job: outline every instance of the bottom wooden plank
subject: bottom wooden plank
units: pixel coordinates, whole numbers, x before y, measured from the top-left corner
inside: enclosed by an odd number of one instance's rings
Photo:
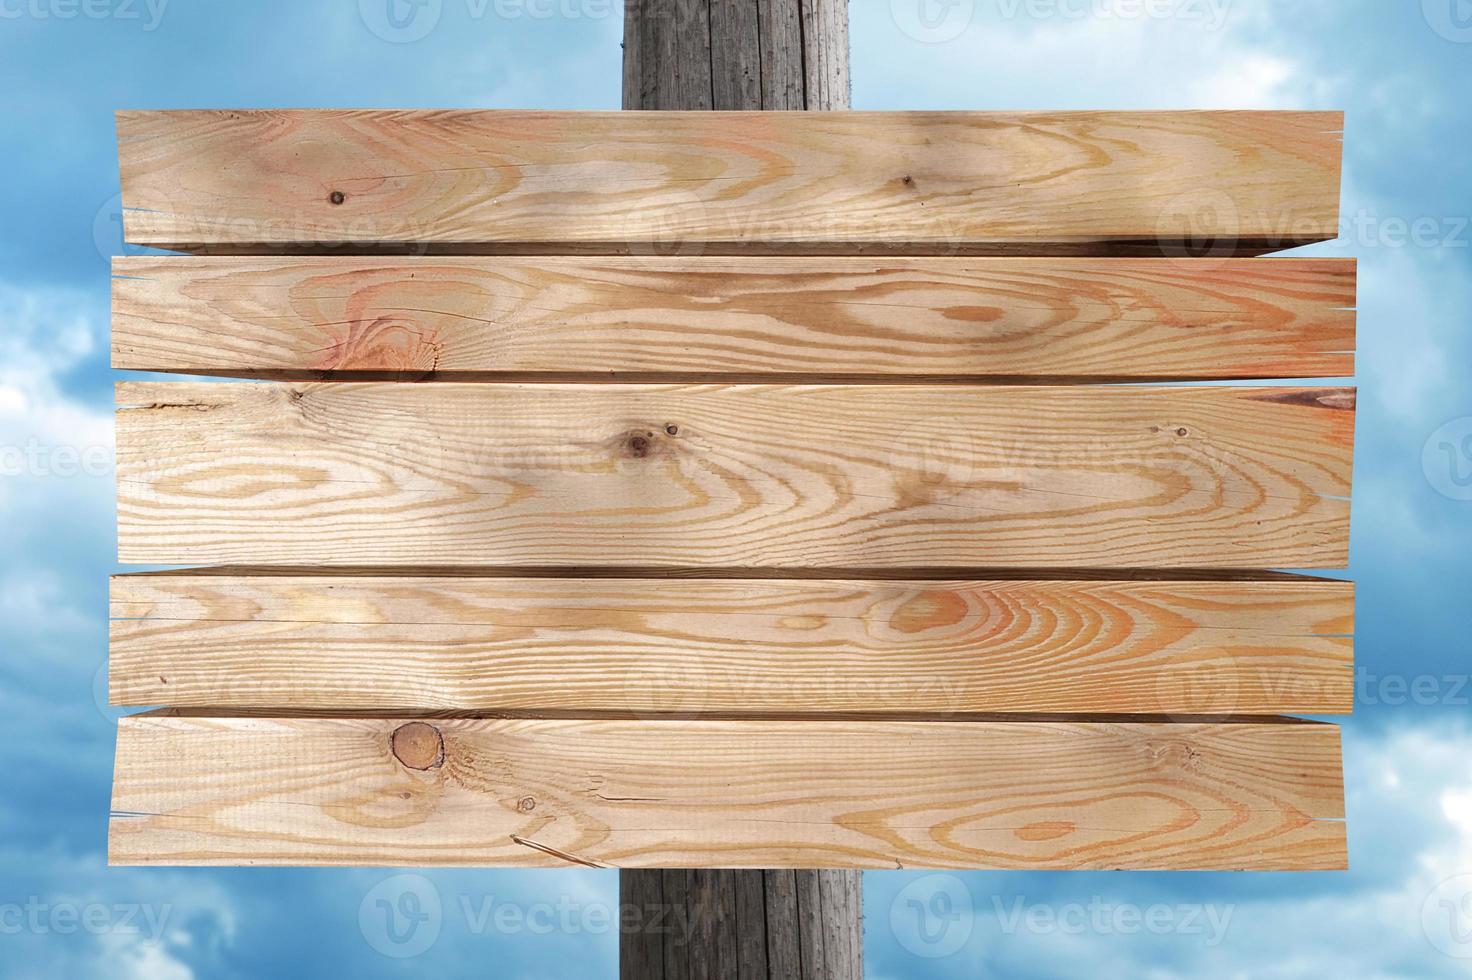
[[[824,868],[1235,869],[1334,870],[1347,866],[1339,737],[1334,726],[1287,720],[1181,723],[1085,719],[952,721],[608,720],[455,718],[217,717],[163,711],[120,720],[109,856],[114,864],[410,865]]]

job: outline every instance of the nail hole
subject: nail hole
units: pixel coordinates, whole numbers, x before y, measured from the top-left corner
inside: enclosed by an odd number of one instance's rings
[[[345,194],[341,191],[332,191],[329,197],[330,202],[334,205],[342,205],[345,201]]]

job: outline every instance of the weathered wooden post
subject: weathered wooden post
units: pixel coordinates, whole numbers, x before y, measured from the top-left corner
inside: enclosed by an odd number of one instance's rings
[[[756,978],[819,978],[839,980],[862,977],[862,891],[859,871],[795,871],[625,870],[620,873],[620,905],[661,908],[661,916],[642,915],[639,930],[622,933],[620,976],[626,980],[674,980],[687,977]],[[842,110],[850,107],[848,13],[846,0],[626,0],[622,108],[650,110]]]

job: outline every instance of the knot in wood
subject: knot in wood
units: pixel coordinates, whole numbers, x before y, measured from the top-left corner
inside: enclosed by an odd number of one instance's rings
[[[420,722],[413,722],[400,726],[391,735],[391,749],[397,760],[408,768],[422,771],[439,767],[444,761],[444,746],[442,734],[436,727]]]

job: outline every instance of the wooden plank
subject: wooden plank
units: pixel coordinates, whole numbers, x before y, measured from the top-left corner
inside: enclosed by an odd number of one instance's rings
[[[850,109],[848,0],[803,0],[802,12],[807,100],[807,108],[813,110],[845,110]],[[829,973],[835,977],[851,975]],[[815,44],[808,39],[818,39]]]
[[[802,35],[800,0],[758,0],[758,17],[761,33],[762,108],[770,110],[802,110],[807,109],[804,70],[804,39]],[[774,968],[773,976],[783,976]],[[624,108],[635,108],[626,103]]]
[[[1343,389],[1217,388],[694,385],[490,385],[138,383],[118,386],[119,551],[122,561],[164,564],[425,564],[867,567],[1342,567],[1346,565],[1354,394]]]
[[[395,754],[393,733],[416,721],[392,718],[177,717],[158,713],[120,720],[109,856],[114,864],[413,865],[692,867],[1333,869],[1346,864],[1339,731],[1329,725],[1275,721],[1164,724],[1144,721],[919,722],[433,719],[441,750]]]
[[[1311,579],[1256,581],[882,581],[542,578],[459,575],[242,573],[141,574],[112,578],[111,698],[120,704],[301,709],[781,713],[1131,712],[1192,714],[1349,713],[1352,703],[1353,584]]]
[[[713,108],[720,110],[758,110],[763,108],[761,99],[762,81],[760,21],[758,7],[759,0],[727,0],[727,2],[709,4],[711,47],[711,76],[713,92]]]
[[[118,127],[127,242],[188,251],[274,251],[342,245],[447,251],[654,251],[682,243],[693,251],[866,251],[912,253],[1255,254],[1337,236],[1342,114],[1333,112],[659,112],[316,110],[119,112]]]
[[[780,980],[798,980],[802,975],[800,926],[797,904],[798,890],[796,880],[798,876],[816,874],[811,871],[796,871],[788,869],[767,870],[763,874],[767,918],[769,975]]]
[[[661,875],[657,872],[639,870],[619,875],[619,896],[620,910],[636,909],[638,929],[630,931],[621,927],[621,935],[635,939],[621,944],[629,955],[620,958],[620,980],[664,980],[662,945],[658,938],[648,942],[645,933],[652,933],[667,926]]]
[[[798,919],[799,925],[799,959],[802,965],[802,976],[826,980],[825,942],[827,938],[821,899],[820,871],[815,870],[796,874]]]
[[[854,904],[854,896],[851,890],[852,878],[841,871],[820,870],[817,875],[820,886],[824,977],[863,977],[862,961],[855,958],[854,933],[848,924],[860,917],[860,907]]]
[[[695,923],[691,921],[690,886],[693,872],[687,869],[663,869],[656,872],[663,878],[663,890],[666,914],[671,917],[667,922],[667,928],[674,931],[666,933],[663,943],[664,980],[689,980],[691,973],[690,959],[694,943]],[[681,920],[675,921],[674,916],[684,916]]]
[[[113,260],[113,366],[120,369],[297,378],[341,371],[398,378],[488,379],[566,375],[624,380],[679,374],[682,379],[926,378],[1215,379],[1349,376],[1353,373],[1355,264],[1352,260],[1242,259],[1194,262],[1148,259],[702,257],[286,258],[135,256]]]
[[[737,967],[736,974],[738,980],[765,980],[769,977],[767,952],[768,934],[766,918],[763,872],[755,870],[739,870],[730,873],[735,892],[736,910]]]
[[[689,962],[691,980],[737,980],[734,927],[734,895],[729,877],[709,868],[698,868],[691,872],[691,894],[689,905],[692,921],[692,948]]]
[[[647,106],[652,109],[710,110],[713,106],[711,43],[711,17],[709,0],[655,0],[664,6],[659,15],[673,16],[674,30],[666,33],[676,41],[675,56],[664,70],[673,74],[673,85],[660,91],[660,104]]]

